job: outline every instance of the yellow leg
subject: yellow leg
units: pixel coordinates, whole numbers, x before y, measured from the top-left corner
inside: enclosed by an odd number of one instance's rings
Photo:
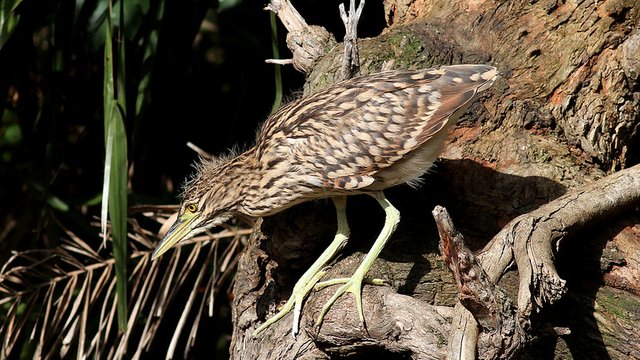
[[[338,228],[334,239],[329,246],[302,276],[294,286],[291,297],[288,300],[277,313],[254,331],[253,336],[257,335],[282,318],[294,308],[294,314],[292,332],[294,337],[298,334],[302,305],[303,301],[318,281],[324,274],[322,270],[325,266],[344,246],[349,238],[350,230],[347,222],[346,209],[346,197],[337,197],[332,199],[336,208]]]
[[[364,316],[362,306],[362,284],[368,271],[395,230],[400,220],[400,213],[386,198],[382,192],[370,194],[375,198],[385,211],[385,222],[384,226],[371,249],[367,254],[363,261],[353,274],[351,278],[344,278],[334,279],[318,283],[315,288],[317,289],[336,284],[343,284],[324,306],[318,318],[317,323],[319,329],[324,318],[330,308],[339,297],[346,292],[350,292],[355,296],[356,306],[360,320],[364,325]],[[373,284],[380,284],[381,280],[374,280]]]

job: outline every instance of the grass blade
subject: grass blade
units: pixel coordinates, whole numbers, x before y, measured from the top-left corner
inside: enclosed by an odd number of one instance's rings
[[[119,328],[122,332],[126,329],[127,319],[127,273],[126,269],[127,259],[127,251],[126,247],[127,235],[127,182],[128,178],[127,167],[127,148],[126,137],[123,120],[121,112],[116,110],[112,112],[116,115],[113,120],[114,134],[115,132],[112,158],[111,175],[111,188],[109,194],[109,213],[112,225],[113,248],[117,281],[116,292],[118,299],[118,320]]]
[[[15,12],[16,8],[21,4],[22,0],[7,0],[0,2],[0,50],[3,47],[13,33],[17,25],[20,18],[20,15]]]
[[[274,63],[275,89],[275,94],[274,102],[272,106],[271,114],[275,113],[279,108],[281,104],[282,98],[282,83],[281,70],[280,65]],[[273,59],[279,59],[279,54],[277,34],[277,25],[276,16],[274,12],[270,12],[270,18],[272,37],[272,51]]]
[[[127,273],[126,269],[127,259],[126,243],[127,237],[127,184],[128,180],[127,139],[124,123],[124,108],[123,103],[124,93],[118,96],[117,89],[121,86],[115,86],[113,46],[111,19],[109,17],[106,29],[104,82],[104,107],[106,137],[105,142],[106,147],[101,228],[106,239],[106,226],[107,210],[112,226],[113,251],[115,262],[118,329],[123,333],[127,328]],[[119,74],[125,71],[123,66],[117,66]],[[124,79],[124,75],[117,75],[118,80]],[[123,59],[125,54],[120,54],[119,59]],[[124,51],[123,46],[119,50]]]

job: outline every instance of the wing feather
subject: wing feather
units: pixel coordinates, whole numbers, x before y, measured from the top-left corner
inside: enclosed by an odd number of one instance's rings
[[[348,190],[363,188],[372,184],[376,179],[376,174],[404,158],[452,124],[477,93],[489,87],[497,76],[496,68],[486,65],[457,65],[416,71],[390,71],[344,81],[320,92],[288,104],[266,121],[258,135],[258,153],[266,159],[281,157],[296,165],[298,171],[306,172],[305,176],[313,180],[314,187],[321,182],[324,188],[344,189]]]

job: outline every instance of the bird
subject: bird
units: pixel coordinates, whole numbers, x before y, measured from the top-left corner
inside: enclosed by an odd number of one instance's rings
[[[360,322],[364,323],[361,293],[365,276],[400,222],[400,213],[385,196],[383,190],[404,183],[415,184],[437,159],[447,139],[448,131],[477,95],[491,86],[499,74],[494,66],[479,64],[462,64],[415,70],[390,70],[340,81],[324,89],[286,104],[268,118],[259,129],[254,146],[241,153],[215,159],[203,159],[196,166],[196,174],[184,184],[183,198],[177,218],[152,254],[154,260],[176,244],[208,229],[222,224],[235,216],[264,217],[273,215],[303,202],[321,199],[332,199],[336,209],[337,229],[334,239],[296,283],[288,300],[277,313],[252,332],[257,336],[293,310],[292,333],[294,337],[299,333],[302,304],[312,290],[335,285],[341,285],[323,307],[316,322],[318,329],[334,302],[345,293],[353,293]],[[320,281],[325,274],[324,269],[349,240],[349,229],[346,212],[347,196],[365,194],[374,198],[385,213],[384,224],[372,247],[351,277]]]

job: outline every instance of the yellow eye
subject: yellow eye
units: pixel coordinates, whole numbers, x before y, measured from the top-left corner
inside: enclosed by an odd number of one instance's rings
[[[197,205],[194,203],[192,203],[186,206],[186,211],[190,213],[195,213],[197,210]]]

